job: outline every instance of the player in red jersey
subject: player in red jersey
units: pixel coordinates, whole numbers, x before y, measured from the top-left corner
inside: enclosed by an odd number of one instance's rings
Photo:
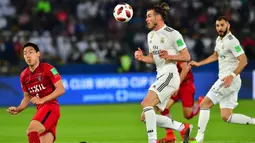
[[[40,53],[39,49],[37,45],[32,43],[26,43],[23,47],[24,58],[28,66],[25,70],[21,73],[20,78],[22,89],[24,93],[24,97],[19,106],[17,107],[9,107],[7,110],[9,113],[15,115],[19,113],[23,110],[28,106],[30,102],[36,105],[37,111],[30,123],[28,127],[27,132],[29,143],[51,143],[55,141],[56,137],[56,128],[58,120],[60,116],[60,108],[58,102],[56,98],[64,94],[65,90],[60,75],[54,67],[49,64],[40,62]]]
[[[199,97],[199,99],[198,104],[195,104],[194,106],[194,96],[195,92],[194,77],[192,73],[191,68],[186,62],[178,62],[177,65],[178,71],[180,75],[181,84],[180,85],[179,89],[174,96],[171,97],[165,109],[161,114],[162,115],[166,116],[170,116],[169,112],[173,104],[179,100],[179,98],[182,102],[183,112],[184,116],[186,119],[190,119],[196,115],[198,114],[200,108],[199,107],[199,103],[202,101],[203,97]],[[158,140],[158,142],[162,143],[171,142],[175,142],[176,140],[176,138],[174,134],[172,129],[166,129],[166,137],[162,139]]]

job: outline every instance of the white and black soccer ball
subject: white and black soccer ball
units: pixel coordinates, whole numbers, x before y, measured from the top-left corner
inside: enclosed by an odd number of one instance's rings
[[[133,10],[131,6],[129,4],[125,3],[124,4],[120,4],[116,5],[115,9],[114,7],[113,15],[116,20],[120,22],[127,22],[132,18],[133,14]]]

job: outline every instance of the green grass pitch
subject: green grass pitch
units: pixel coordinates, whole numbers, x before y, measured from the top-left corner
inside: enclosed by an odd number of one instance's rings
[[[140,104],[116,104],[112,105],[94,105],[72,106],[61,106],[61,118],[58,125],[57,132],[57,139],[56,143],[78,143],[85,140],[88,143],[147,143],[147,138],[145,126],[140,120],[141,109]],[[218,104],[211,110],[211,114],[205,137],[205,143],[255,143],[255,125],[239,125],[226,123],[221,119]],[[6,112],[6,108],[2,107],[0,109],[0,143],[27,143],[26,129],[32,116],[35,112],[35,107],[30,107],[17,116],[10,115]],[[234,111],[237,113],[241,113],[255,117],[255,101],[251,100],[239,100],[239,106]],[[197,122],[198,118],[196,117],[189,121],[184,119],[182,111],[181,104],[178,103],[171,109],[173,118],[179,121],[189,122],[194,125],[192,136],[194,137],[197,131]],[[158,137],[160,138],[164,136],[164,129],[158,128]],[[177,131],[176,134],[179,143],[180,141],[180,136]]]

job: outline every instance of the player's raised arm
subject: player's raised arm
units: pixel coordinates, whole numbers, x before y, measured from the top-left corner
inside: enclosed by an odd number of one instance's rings
[[[205,59],[199,62],[193,61],[190,62],[189,65],[198,67],[204,65],[214,62],[218,60],[218,55],[216,51],[212,54],[212,55]]]
[[[187,49],[188,48],[186,48],[182,49],[179,53],[181,54],[177,55],[169,55],[167,51],[165,50],[160,50],[160,57],[166,59],[164,60],[173,61],[179,62],[177,61],[185,62],[189,62],[190,60],[190,55]]]
[[[18,107],[16,107],[12,106],[7,109],[7,110],[10,114],[15,115],[22,111],[29,105],[31,97],[29,93],[28,92],[24,92],[24,96],[23,99]]]
[[[144,54],[143,56],[143,52],[139,47],[137,51],[135,51],[134,55],[136,60],[151,64],[154,64],[155,63],[153,57],[153,56],[150,52],[149,55],[145,56]]]

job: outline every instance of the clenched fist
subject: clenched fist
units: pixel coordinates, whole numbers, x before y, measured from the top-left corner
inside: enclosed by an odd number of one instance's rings
[[[192,61],[188,63],[190,64],[188,65],[197,67],[202,66],[198,63],[200,62]]]
[[[159,53],[160,58],[167,60],[167,59],[169,55],[167,50],[160,50],[160,55]]]
[[[19,113],[19,112],[16,107],[12,106],[8,108],[7,111],[8,112],[13,115],[15,115]]]
[[[138,50],[135,51],[134,55],[136,60],[141,61],[142,61],[143,55],[143,53],[141,49],[139,47]]]

